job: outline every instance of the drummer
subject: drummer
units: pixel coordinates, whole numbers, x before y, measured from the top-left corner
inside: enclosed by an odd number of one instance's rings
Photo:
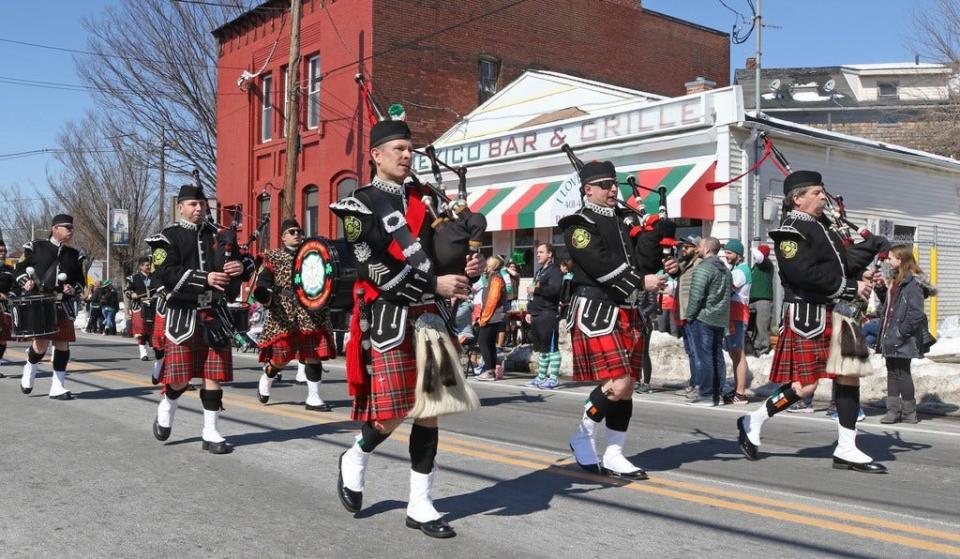
[[[152,260],[150,256],[145,256],[138,259],[138,272],[128,277],[124,293],[131,302],[131,323],[130,332],[137,341],[140,359],[145,362],[149,360],[147,345],[153,330],[155,315],[154,299],[158,286],[158,282],[151,284],[150,272]]]
[[[299,302],[293,290],[294,259],[303,241],[304,231],[295,219],[285,219],[281,225],[283,247],[265,252],[262,267],[258,275],[253,294],[255,299],[267,308],[267,317],[258,342],[261,348],[259,360],[264,364],[258,387],[258,400],[266,405],[270,397],[271,387],[278,374],[286,364],[295,359],[304,365],[308,395],[304,407],[309,411],[329,411],[333,408],[322,400],[319,393],[323,370],[321,361],[333,358],[336,354],[327,309],[322,309],[316,313],[308,312]]]
[[[5,364],[3,356],[7,347],[7,342],[11,340],[11,319],[7,302],[7,294],[11,292],[16,286],[14,272],[14,268],[6,264],[7,248],[2,238],[0,238],[0,366]],[[5,378],[5,375],[0,370],[0,378]]]
[[[16,267],[17,280],[22,287],[24,295],[45,295],[56,298],[57,324],[50,326],[57,331],[50,335],[34,337],[27,351],[27,358],[21,378],[21,389],[24,394],[32,393],[38,366],[52,341],[54,346],[53,357],[53,374],[48,396],[56,400],[71,400],[75,397],[64,386],[66,371],[70,356],[69,344],[76,340],[73,321],[76,317],[76,298],[81,293],[85,279],[83,269],[84,253],[70,246],[74,233],[74,218],[66,214],[57,214],[52,221],[50,238],[31,241],[24,245],[24,255]]]

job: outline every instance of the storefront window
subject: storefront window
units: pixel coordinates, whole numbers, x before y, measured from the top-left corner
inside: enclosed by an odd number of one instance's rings
[[[513,248],[511,254],[507,255],[509,260],[517,263],[522,277],[533,277],[535,254],[535,240],[534,229],[522,229],[514,231],[514,239]]]
[[[569,258],[569,252],[566,247],[565,244],[563,232],[559,227],[554,227],[552,230],[551,240],[554,250],[554,258],[557,263]]]

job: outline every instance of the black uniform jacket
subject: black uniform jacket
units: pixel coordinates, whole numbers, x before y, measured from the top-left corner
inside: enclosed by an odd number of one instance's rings
[[[637,270],[634,261],[634,247],[623,219],[614,208],[603,207],[586,201],[583,208],[577,212],[561,219],[559,224],[563,231],[566,246],[573,261],[573,295],[596,299],[606,299],[618,303],[624,302],[638,290],[643,288],[643,277]]]
[[[37,280],[38,290],[43,293],[53,293],[61,290],[57,277],[62,273],[67,276],[63,284],[71,284],[78,295],[82,290],[85,283],[83,265],[85,255],[75,248],[51,240],[34,240],[23,245],[24,255],[16,267],[17,280],[22,286],[29,278],[26,272],[27,268],[32,267]]]
[[[369,307],[370,339],[374,348],[382,352],[398,346],[403,340],[408,327],[407,307],[417,304],[434,302],[437,281],[433,231],[429,214],[424,217],[421,225],[413,230],[406,221],[407,205],[411,202],[411,193],[404,187],[375,178],[371,184],[357,189],[353,195],[330,205],[331,209],[343,222],[346,243],[357,261],[357,278],[371,282],[379,290],[379,296]],[[400,260],[389,253],[388,248],[394,239],[393,230],[398,235],[407,235],[399,228],[406,228],[410,233],[408,246],[402,246],[405,256]]]
[[[774,243],[780,277],[785,291],[785,302],[829,303],[837,299],[852,300],[856,298],[857,282],[849,265],[847,251],[841,238],[825,217],[817,218],[810,214],[794,210],[788,213],[779,228],[768,232]]]

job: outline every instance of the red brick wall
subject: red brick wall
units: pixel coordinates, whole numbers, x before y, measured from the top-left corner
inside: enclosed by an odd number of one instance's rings
[[[713,32],[639,9],[638,4],[615,0],[529,0],[524,3],[375,59],[373,65],[378,88],[392,102],[404,103],[410,121],[418,123],[417,142],[426,142],[444,133],[457,119],[451,111],[417,108],[409,103],[410,99],[425,105],[446,107],[463,116],[478,105],[478,56],[485,53],[502,59],[499,84],[501,88],[530,68],[555,71],[669,96],[684,95],[684,83],[702,75],[722,87],[729,84],[729,43],[726,34]],[[374,52],[382,52],[410,40],[507,5],[515,0],[418,0],[374,0]]]

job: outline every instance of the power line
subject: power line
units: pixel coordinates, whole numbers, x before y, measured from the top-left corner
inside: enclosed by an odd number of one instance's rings
[[[89,56],[114,58],[131,61],[145,62],[157,64],[166,64],[182,66],[189,66],[203,68],[217,68],[217,65],[212,66],[207,64],[197,63],[191,63],[158,59],[130,56],[119,54],[91,51],[24,41],[0,37],[1,42],[50,50],[84,55]],[[230,69],[245,69],[245,67],[234,67],[222,66],[219,68]]]
[[[515,1],[495,9],[467,19],[463,21],[415,38],[408,41],[385,49],[379,52],[368,55],[359,60],[354,61],[331,69],[323,73],[322,78],[342,70],[351,68],[357,64],[378,57],[383,56],[397,50],[412,46],[422,41],[465,26],[479,20],[509,9],[519,5],[529,0],[515,0]]]

